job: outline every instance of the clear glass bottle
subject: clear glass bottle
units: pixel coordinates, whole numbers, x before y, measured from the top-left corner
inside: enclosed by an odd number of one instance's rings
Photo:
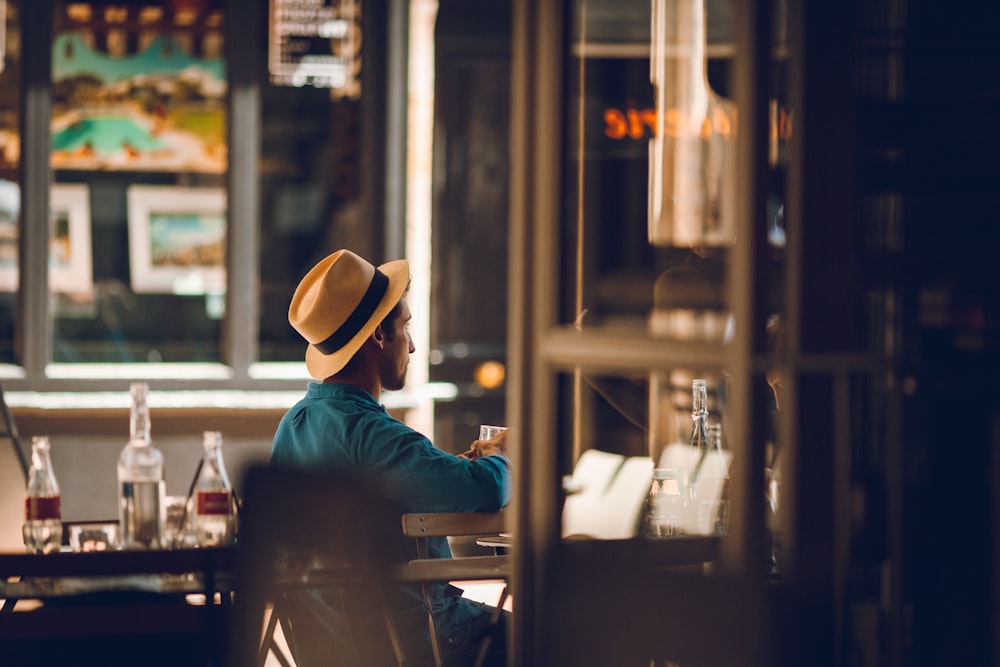
[[[690,439],[690,445],[697,448],[703,452],[707,452],[709,445],[709,426],[708,419],[709,415],[707,397],[707,384],[705,379],[693,379],[692,384],[692,429]]]
[[[152,549],[160,548],[164,516],[163,512],[164,484],[162,453],[152,444],[150,433],[151,426],[148,402],[148,384],[144,382],[131,383],[130,439],[121,452],[118,462],[120,541],[122,548],[129,549],[145,548]]]
[[[772,457],[771,465],[765,469],[765,495],[767,503],[766,525],[768,532],[768,545],[767,562],[769,573],[774,576],[780,573],[782,564],[781,552],[782,546],[779,513],[781,509],[781,463],[778,455]]]
[[[715,423],[713,424],[709,424],[708,429],[708,450],[715,453],[722,453],[721,436],[722,427],[720,423]]]
[[[236,519],[232,488],[226,470],[222,453],[222,434],[217,431],[205,431],[203,435],[204,454],[202,463],[195,486],[194,519],[194,527],[198,545],[204,547],[231,544],[235,539]]]
[[[722,470],[714,470],[714,474],[721,474],[721,489],[719,495],[719,503],[714,518],[714,524],[711,531],[716,534],[724,534],[729,520],[729,474],[725,456],[722,451],[721,438],[722,425],[718,423],[709,425],[709,439],[708,448],[710,453],[718,457]]]
[[[50,458],[50,442],[48,436],[34,436],[32,440],[31,463],[26,491],[25,510],[25,519],[22,530],[24,543],[28,552],[34,554],[47,554],[59,551],[62,542],[61,499],[59,487]]]
[[[653,471],[653,479],[646,509],[644,530],[646,537],[653,539],[671,537],[681,534],[681,521],[684,503],[684,492],[683,484],[679,470],[658,468]]]

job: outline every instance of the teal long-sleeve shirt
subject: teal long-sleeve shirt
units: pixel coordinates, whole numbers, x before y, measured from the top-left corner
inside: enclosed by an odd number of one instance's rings
[[[393,417],[367,392],[353,385],[310,383],[305,397],[289,410],[280,423],[273,441],[271,460],[274,464],[315,468],[330,468],[373,478],[393,500],[410,512],[497,512],[508,502],[510,495],[510,463],[505,456],[493,456],[470,460],[447,453],[433,446],[429,439]]]
[[[510,462],[505,456],[496,455],[470,460],[437,449],[428,438],[391,416],[373,396],[361,388],[346,384],[324,384],[313,382],[308,385],[306,395],[284,415],[274,436],[271,457],[271,465],[333,470],[354,474],[371,479],[405,512],[498,512],[509,501],[511,490]],[[436,618],[447,627],[461,625],[472,613],[446,584],[436,587],[434,609]],[[451,557],[446,538],[437,538],[428,545],[433,557]],[[407,540],[401,542],[401,557],[415,558],[415,547]],[[419,593],[414,588],[408,597],[418,605]]]

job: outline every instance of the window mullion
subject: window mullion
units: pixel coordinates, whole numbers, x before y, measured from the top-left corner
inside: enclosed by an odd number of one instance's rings
[[[20,286],[15,334],[17,354],[28,378],[41,379],[52,352],[52,324],[48,307],[49,200],[51,181],[50,157],[51,85],[51,52],[53,16],[51,2],[25,2],[22,11],[22,35],[24,90],[21,130],[21,191],[22,195],[19,262]]]
[[[233,368],[233,382],[237,385],[249,384],[249,367],[258,359],[260,257],[259,170],[261,123],[261,103],[259,78],[261,70],[260,32],[265,15],[244,11],[242,0],[228,0],[226,10],[226,46],[229,84],[229,173],[227,275],[227,308],[223,331],[224,360]]]

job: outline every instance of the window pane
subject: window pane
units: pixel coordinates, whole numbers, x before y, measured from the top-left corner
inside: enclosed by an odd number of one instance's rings
[[[566,168],[566,194],[562,254],[561,322],[629,329],[678,340],[723,341],[728,319],[724,293],[734,233],[736,109],[729,97],[732,44],[730,3],[698,0],[629,0],[614,5],[613,16],[605,16],[599,9],[578,7],[571,26]]]
[[[309,11],[318,12],[345,37],[330,39],[338,58],[350,63],[346,81],[336,74],[340,66],[330,65],[326,74],[306,67],[301,79],[289,78],[275,71],[261,73],[262,104],[261,189],[261,274],[259,358],[266,362],[289,361],[302,362],[306,344],[288,323],[287,314],[291,296],[300,278],[318,261],[336,249],[347,248],[374,262],[381,257],[381,220],[365,220],[362,193],[373,186],[362,182],[361,155],[377,149],[362,146],[364,123],[375,122],[375,117],[363,113],[364,73],[360,60],[362,16],[361,2],[319,3]],[[262,48],[287,50],[300,36],[290,34],[285,43],[262,43]]]
[[[220,362],[220,323],[225,314],[227,209],[224,186],[227,167],[226,102],[227,77],[223,46],[222,0],[192,4],[146,2],[138,5],[66,2],[56,6],[52,62],[52,164],[54,175],[51,202],[53,233],[50,288],[54,305],[54,362]]]
[[[15,363],[13,347],[18,264],[18,231],[21,195],[19,180],[21,85],[22,76],[21,59],[20,0],[0,0],[0,363]]]
[[[660,470],[661,478],[672,480],[674,496],[684,491],[682,506],[685,512],[673,528],[684,532],[706,534],[723,530],[728,497],[727,479],[733,453],[727,430],[726,380],[724,376],[707,374],[688,368],[650,374],[645,376],[603,373],[561,374],[558,378],[560,453],[563,475],[573,475],[565,482],[568,496],[564,510],[564,536],[586,534],[591,516],[573,516],[574,506],[581,503],[597,515],[602,514],[588,501],[578,501],[572,496],[594,493],[588,486],[596,483],[591,475],[604,470],[610,475],[617,468],[606,470],[601,462],[615,462],[607,453],[623,457],[645,457],[648,461],[647,475]],[[623,516],[613,513],[601,518],[612,532],[602,537],[630,537],[633,530],[653,529],[649,536],[667,536],[671,532],[657,532],[656,527],[628,523],[640,520],[647,506],[633,508],[640,513]],[[693,410],[695,379],[704,379],[704,410]],[[695,442],[693,438],[696,414],[707,423],[706,441]],[[640,478],[622,483],[641,485],[630,496],[644,498],[653,480]],[[756,388],[764,399],[769,399],[771,392],[761,380]],[[719,445],[716,450],[710,434],[715,428],[719,435]],[[599,483],[601,489],[608,488],[606,480]],[[711,516],[701,514],[701,510],[711,510]],[[628,522],[615,527],[617,521]]]

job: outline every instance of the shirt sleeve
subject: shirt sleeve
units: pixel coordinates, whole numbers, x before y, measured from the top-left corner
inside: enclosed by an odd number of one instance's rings
[[[393,420],[367,439],[369,444],[379,443],[367,450],[365,467],[376,474],[390,496],[410,511],[417,512],[500,511],[510,499],[511,476],[509,459],[501,454],[470,460],[445,452],[435,447],[428,438],[399,422]]]

